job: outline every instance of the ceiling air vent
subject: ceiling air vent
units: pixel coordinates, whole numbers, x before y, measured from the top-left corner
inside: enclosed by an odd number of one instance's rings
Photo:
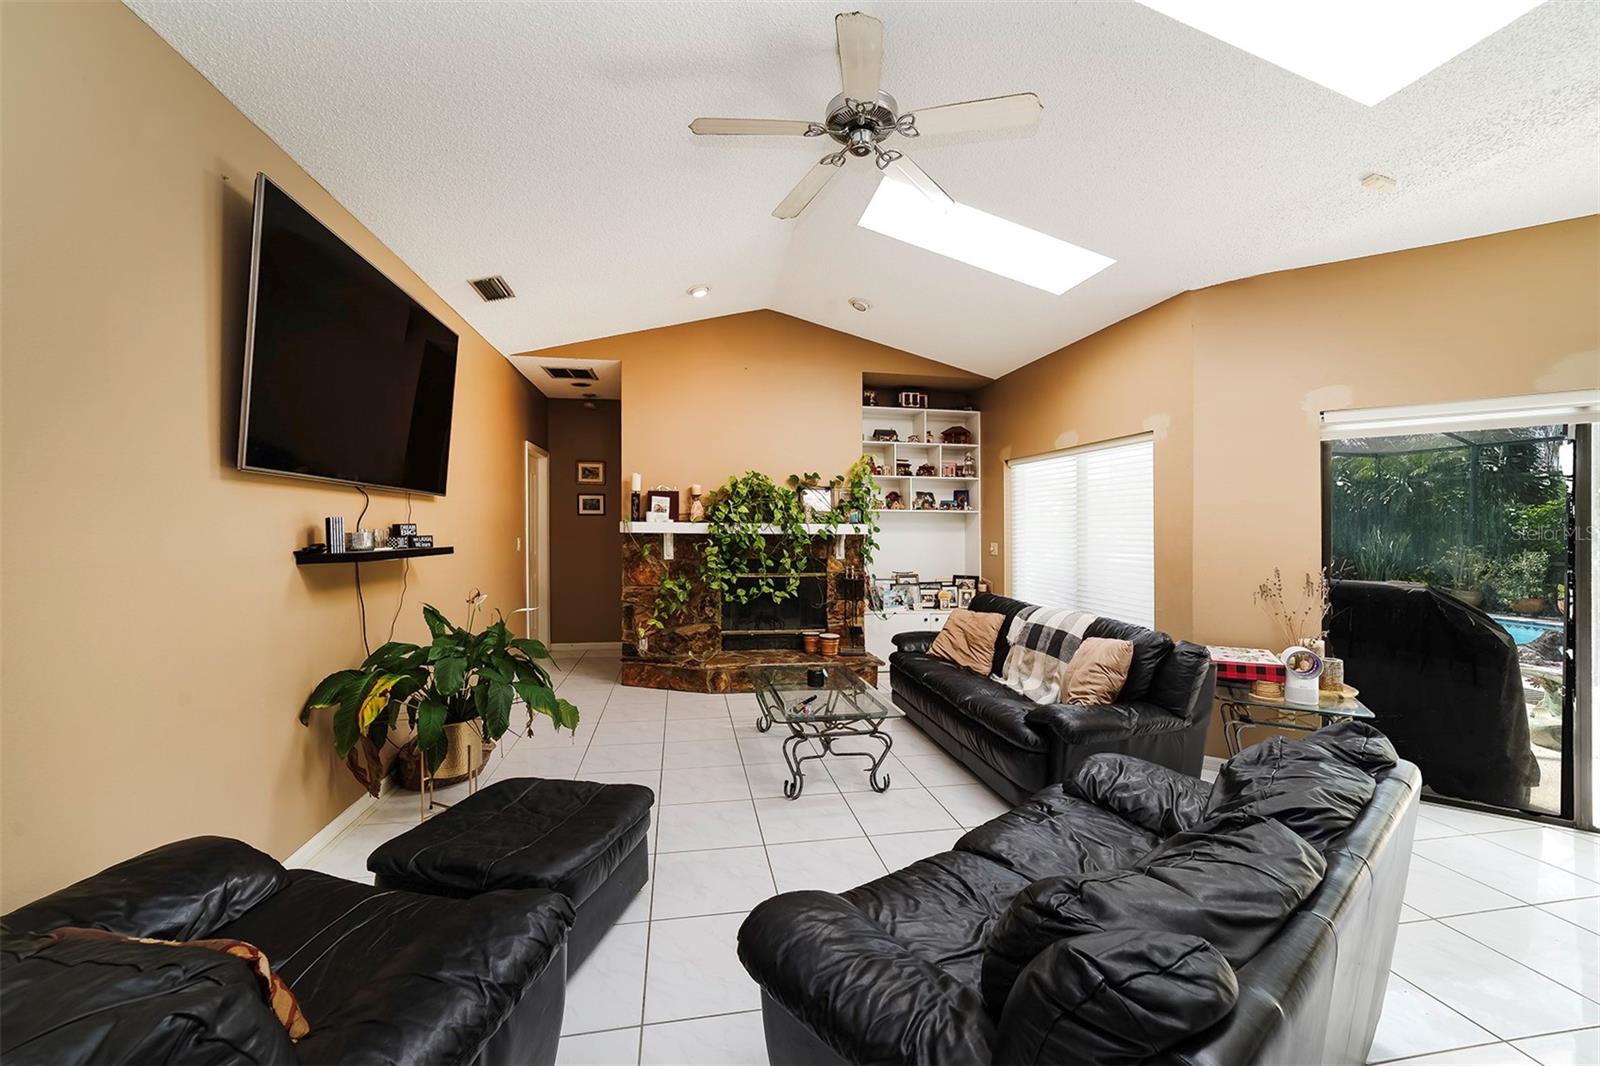
[[[502,276],[496,275],[473,280],[469,282],[483,299],[488,302],[512,298],[515,294]]]
[[[567,380],[598,381],[598,375],[593,369],[580,367],[547,367],[543,368],[549,377]]]

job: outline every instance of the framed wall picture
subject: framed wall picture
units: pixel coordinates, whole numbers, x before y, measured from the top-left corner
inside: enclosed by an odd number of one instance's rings
[[[647,492],[645,511],[647,521],[677,521],[679,516],[679,493],[672,489],[652,489]]]
[[[828,487],[812,486],[803,486],[798,490],[800,503],[808,518],[829,513],[833,508],[832,492]]]
[[[581,461],[576,462],[576,479],[579,484],[592,484],[597,485],[605,483],[605,463],[601,461]]]
[[[578,514],[589,516],[604,516],[606,512],[606,498],[604,494],[596,493],[594,494],[578,494],[577,499]]]
[[[939,594],[942,586],[936,582],[924,583],[919,585],[918,608],[926,610],[939,609]]]

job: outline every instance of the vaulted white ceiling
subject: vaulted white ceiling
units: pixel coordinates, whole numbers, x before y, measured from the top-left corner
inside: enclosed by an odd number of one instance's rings
[[[509,353],[766,307],[984,374],[999,375],[1178,292],[1241,277],[1542,223],[1600,211],[1600,3],[1551,1],[1371,109],[1134,3],[880,3],[861,6],[885,20],[883,86],[906,108],[1034,90],[1045,103],[1041,126],[1029,133],[900,143],[957,200],[1115,258],[1116,265],[1058,297],[891,240],[855,225],[879,175],[857,159],[797,222],[777,222],[769,212],[821,153],[815,139],[694,138],[685,127],[697,115],[818,119],[839,85],[832,16],[851,4],[180,3],[126,2],[502,351]],[[508,278],[518,298],[485,305],[466,281],[495,272]],[[1399,181],[1392,192],[1364,190],[1358,180],[1376,170]],[[698,301],[684,291],[702,282],[713,291]],[[866,314],[848,307],[852,295],[872,301]]]

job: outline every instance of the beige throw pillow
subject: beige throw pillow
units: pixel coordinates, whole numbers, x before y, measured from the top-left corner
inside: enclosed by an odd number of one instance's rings
[[[1087,705],[1113,704],[1121,691],[1131,667],[1133,644],[1126,640],[1091,637],[1084,639],[1062,673],[1060,703]]]
[[[997,613],[973,611],[959,608],[952,610],[943,628],[929,649],[928,655],[945,659],[977,674],[987,676],[991,670],[995,645],[1005,616]]]

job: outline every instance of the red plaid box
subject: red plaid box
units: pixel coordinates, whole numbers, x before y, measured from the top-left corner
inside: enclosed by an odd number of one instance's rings
[[[1248,683],[1256,681],[1286,682],[1286,668],[1277,655],[1266,649],[1212,646],[1209,650],[1217,672],[1218,682]]]

